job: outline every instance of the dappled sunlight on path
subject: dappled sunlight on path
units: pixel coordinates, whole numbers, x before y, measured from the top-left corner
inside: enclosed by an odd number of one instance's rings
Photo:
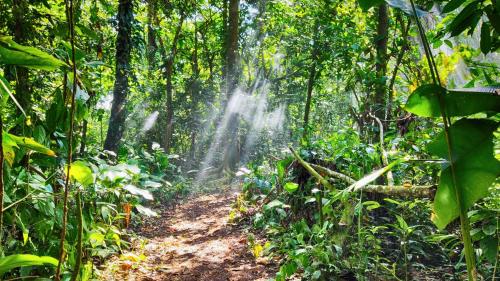
[[[147,244],[134,250],[130,255],[137,256],[144,255],[143,260],[131,262],[126,260],[116,258],[108,262],[107,268],[103,277],[107,280],[138,280],[153,281],[160,280],[183,281],[193,281],[200,280],[221,281],[226,280],[235,281],[266,280],[273,276],[274,268],[256,263],[252,255],[248,250],[246,236],[241,228],[227,223],[230,206],[238,194],[232,193],[204,195],[190,200],[186,203],[164,212],[161,217],[146,221],[141,230],[141,235],[149,239]]]

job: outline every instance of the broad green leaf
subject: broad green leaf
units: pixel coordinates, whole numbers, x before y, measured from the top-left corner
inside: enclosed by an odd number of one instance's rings
[[[151,193],[147,190],[141,189],[133,185],[128,184],[128,185],[123,186],[123,189],[127,190],[130,193],[134,195],[139,195],[143,197],[144,199],[149,200],[153,200],[153,197]]]
[[[141,205],[137,205],[135,206],[138,212],[146,216],[151,217],[157,217],[158,215],[158,213],[154,211],[149,208],[145,207]]]
[[[35,141],[33,138],[14,136],[16,135],[9,134],[4,132],[4,134],[8,134],[17,144],[19,146],[24,147],[37,152],[50,156],[56,156],[55,152],[52,150]]]
[[[426,117],[441,117],[441,110],[440,106],[439,95],[443,95],[445,99],[446,112],[447,116],[465,116],[480,112],[489,111],[500,111],[500,96],[492,94],[486,93],[462,91],[456,90],[446,93],[446,89],[434,84],[427,84],[419,87],[410,95],[404,109],[419,116]]]
[[[397,220],[400,228],[404,230],[408,229],[408,225],[406,221],[401,217],[402,216],[396,215]]]
[[[91,232],[88,236],[87,240],[89,241],[92,247],[92,248],[96,248],[96,247],[105,245],[105,235],[99,232]]]
[[[362,203],[362,205],[367,207],[365,208],[368,210],[373,210],[379,208],[381,206],[379,202],[375,201],[366,201]]]
[[[10,166],[12,166],[14,161],[15,155],[15,153],[14,148],[18,148],[18,146],[16,142],[9,136],[11,135],[3,131],[2,138],[3,151],[5,159]]]
[[[494,264],[496,260],[498,253],[498,244],[499,246],[498,236],[494,235],[495,236],[489,236],[485,238],[480,241],[480,246],[482,250],[482,256],[483,256],[492,264]]]
[[[489,22],[493,28],[498,33],[500,33],[500,7],[498,4],[494,6],[492,5],[487,5],[484,10],[485,10],[486,13],[489,20]]]
[[[69,175],[71,179],[72,180],[76,181],[84,186],[87,186],[93,184],[94,180],[93,174],[91,169],[89,168],[87,163],[83,161],[76,161],[71,164],[69,171],[70,169]],[[69,170],[68,169],[66,165],[65,171]]]
[[[368,11],[370,8],[378,6],[383,3],[384,3],[384,0],[358,0],[359,5],[363,11]]]
[[[485,22],[484,21],[481,27],[481,31],[480,48],[483,54],[486,54],[490,52],[491,48],[491,43],[492,43],[490,30],[489,23]]]
[[[460,207],[458,204],[450,167],[445,168],[441,173],[440,182],[434,199],[433,214],[432,219],[438,228],[442,229],[459,216],[460,208],[468,209],[477,201],[487,195],[488,189],[500,173],[500,162],[494,157],[493,140],[493,133],[499,125],[493,121],[487,120],[479,120],[461,119],[450,126],[450,134],[452,146],[452,160],[454,164],[457,188],[462,198],[462,203]],[[428,147],[429,152],[439,157],[448,159],[448,149],[443,132]]]
[[[277,162],[277,171],[278,177],[280,181],[284,180],[285,176],[285,172],[288,165],[289,166],[293,159],[292,157],[288,157]]]
[[[461,10],[460,12],[447,27],[448,31],[451,36],[456,36],[463,32],[467,28],[471,27],[474,17],[481,15],[481,12],[477,8],[479,1],[473,1]]]
[[[29,266],[43,265],[45,264],[50,265],[57,266],[58,260],[54,258],[47,256],[38,256],[26,254],[15,254],[17,255],[12,255],[0,258],[0,275],[1,275],[15,268]]]
[[[23,66],[24,67],[52,71],[64,67],[68,67],[68,65],[62,61],[36,48],[19,45],[10,38],[12,37],[4,36],[0,36],[0,64]]]
[[[292,182],[288,182],[284,185],[284,189],[289,193],[293,193],[298,189],[299,185],[296,183]]]
[[[464,3],[464,0],[451,0],[443,7],[442,12],[443,13],[448,13],[456,9],[463,3]]]
[[[390,170],[395,166],[406,161],[408,161],[407,160],[403,158],[392,162],[388,165],[387,166],[374,171],[356,182],[347,188],[346,190],[353,191],[355,191],[361,188],[362,188],[375,180]]]
[[[274,200],[272,201],[266,205],[265,206],[270,209],[272,209],[278,207],[283,207],[285,204],[282,202],[278,200]]]

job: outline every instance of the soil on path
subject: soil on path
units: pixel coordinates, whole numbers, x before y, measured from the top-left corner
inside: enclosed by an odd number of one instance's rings
[[[185,203],[163,211],[160,217],[146,221],[143,225],[139,234],[147,238],[147,245],[137,246],[131,253],[122,255],[122,259],[116,258],[108,262],[106,271],[103,275],[105,280],[184,281],[246,281],[267,280],[274,276],[275,269],[268,265],[257,264],[248,249],[246,235],[241,227],[233,225],[227,223],[231,205],[237,195],[234,191],[225,193],[196,196]]]

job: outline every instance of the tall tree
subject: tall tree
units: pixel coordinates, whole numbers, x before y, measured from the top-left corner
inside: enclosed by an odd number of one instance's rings
[[[377,9],[377,31],[375,39],[376,49],[376,72],[375,95],[373,101],[373,112],[375,116],[382,120],[385,119],[385,110],[387,90],[385,78],[387,70],[387,63],[388,59],[387,55],[388,45],[388,37],[389,21],[388,8],[387,4],[383,3]]]
[[[312,95],[317,74],[318,54],[318,44],[319,23],[316,21],[314,30],[315,32],[313,38],[313,44],[311,56],[312,61],[310,67],[307,87],[307,91],[305,107],[303,121],[303,139],[307,138],[309,122],[310,113],[312,100]]]
[[[198,126],[198,99],[200,87],[200,83],[199,78],[200,74],[200,70],[198,58],[198,33],[197,22],[195,19],[194,40],[194,46],[191,61],[193,76],[189,83],[188,88],[191,98],[191,114],[193,122],[192,123],[191,135],[190,137],[191,141],[189,151],[189,158],[191,162],[195,160],[196,145],[196,141]]]
[[[29,72],[27,68],[19,66],[10,67],[11,74],[6,77],[14,79],[11,79],[16,81],[16,85],[15,89],[17,94],[17,99],[22,108],[27,112],[29,112],[28,110],[31,106],[31,94],[29,86]],[[26,32],[27,26],[26,17],[26,13],[28,13],[28,1],[22,0],[13,0],[12,5],[13,22],[11,28],[13,35],[15,41],[20,44],[24,44],[27,43],[27,37],[28,33]]]
[[[129,87],[128,78],[130,70],[130,61],[132,44],[131,39],[133,16],[133,0],[120,0],[119,2],[117,18],[118,20],[118,32],[116,42],[116,61],[115,80],[111,113],[107,135],[104,145],[104,149],[117,152],[124,130],[124,125],[127,113],[126,112],[126,99],[129,92]]]
[[[181,15],[177,26],[175,32],[174,37],[172,43],[170,54],[167,56],[165,45],[160,37],[159,40],[160,45],[161,49],[161,52],[165,65],[163,74],[165,78],[166,82],[166,123],[167,125],[164,138],[164,148],[167,153],[170,151],[173,133],[173,118],[174,114],[173,101],[173,87],[172,83],[173,75],[173,70],[175,59],[177,52],[178,43],[181,33],[183,24],[186,17],[185,11],[181,10]]]
[[[239,0],[229,0],[228,28],[226,46],[226,64],[225,66],[226,70],[225,81],[226,99],[228,102],[237,87],[239,78],[238,75],[239,70],[238,63],[238,49],[239,27]],[[239,160],[240,156],[238,134],[238,128],[239,118],[234,112],[230,118],[228,129],[228,136],[229,140],[224,155],[224,159],[223,168],[227,170],[234,170]]]
[[[226,96],[228,100],[232,93],[236,88],[238,83],[238,49],[239,27],[239,0],[229,0],[229,5],[228,28],[226,46],[226,71],[227,69],[226,78]]]
[[[152,73],[156,67],[156,62],[155,55],[157,51],[156,34],[155,29],[156,9],[157,9],[156,0],[148,0],[147,5],[147,50],[148,72],[148,77],[152,79]]]

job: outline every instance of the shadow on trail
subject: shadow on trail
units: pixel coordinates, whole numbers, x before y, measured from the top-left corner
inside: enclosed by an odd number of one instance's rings
[[[160,217],[145,221],[139,234],[149,239],[147,244],[134,252],[139,255],[144,254],[146,259],[129,270],[116,270],[111,273],[113,280],[133,280],[156,281],[162,280],[179,281],[194,281],[198,280],[223,281],[245,281],[266,280],[273,276],[275,267],[257,264],[248,249],[246,235],[240,227],[227,224],[227,219],[236,195],[232,193],[204,195],[189,200],[185,203],[163,211]]]

